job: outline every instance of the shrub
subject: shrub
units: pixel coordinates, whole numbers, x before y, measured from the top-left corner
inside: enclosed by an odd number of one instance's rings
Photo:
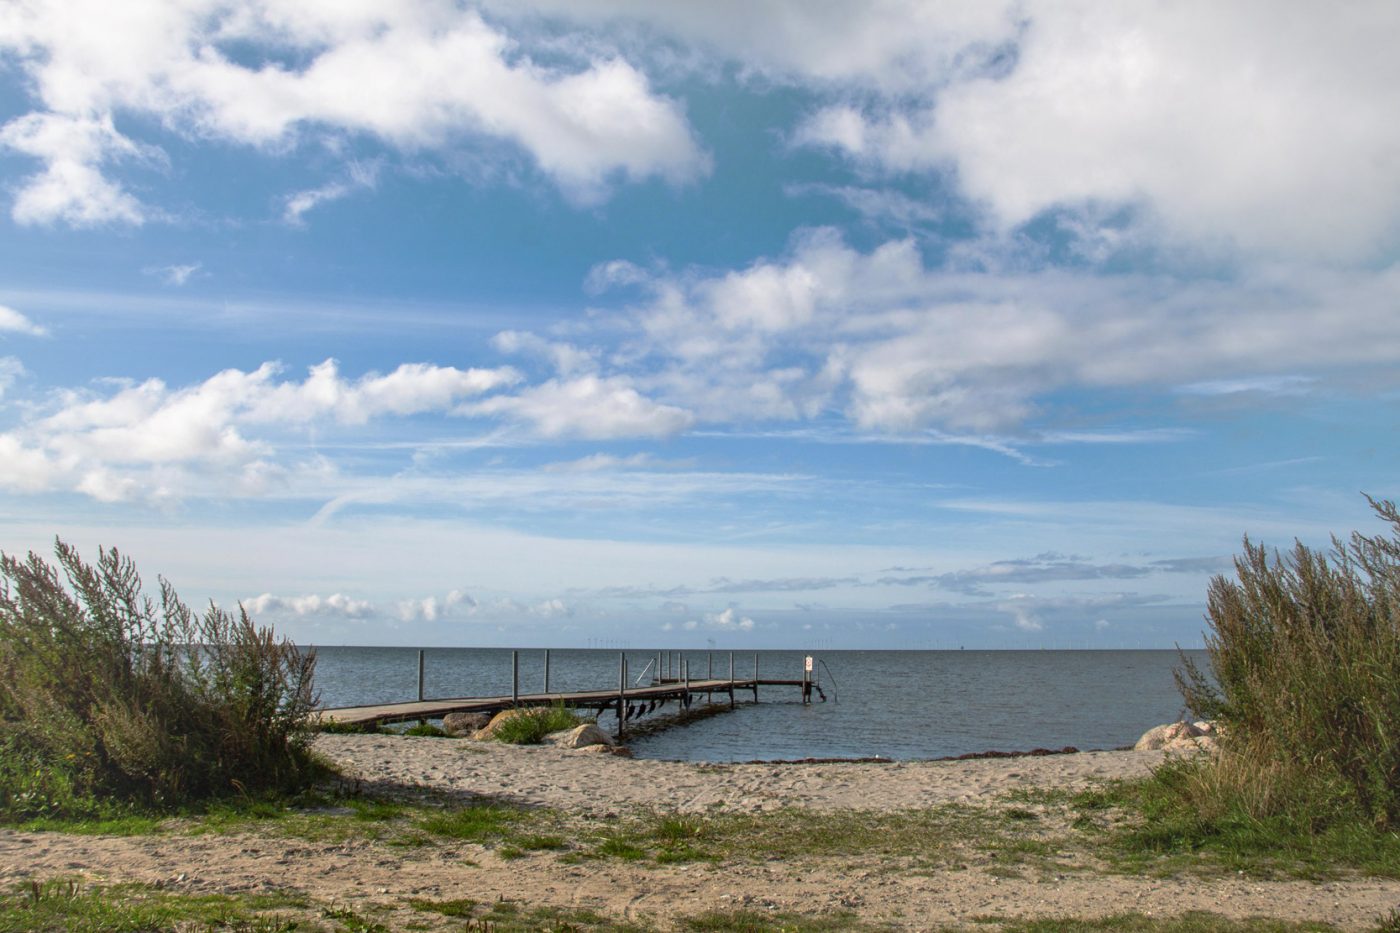
[[[580,724],[580,720],[569,710],[560,705],[538,707],[518,710],[515,714],[501,721],[497,726],[494,736],[496,740],[510,744],[539,744],[548,734],[574,728]]]
[[[1267,810],[1294,805],[1304,796],[1333,811],[1339,801],[1360,811],[1380,828],[1400,821],[1400,516],[1393,502],[1368,498],[1375,512],[1391,526],[1390,537],[1354,534],[1346,541],[1334,538],[1331,554],[1296,544],[1289,556],[1274,554],[1245,538],[1243,555],[1236,559],[1237,582],[1217,576],[1209,587],[1207,648],[1210,676],[1186,659],[1176,675],[1188,706],[1198,715],[1223,724],[1224,745],[1216,779],[1225,779],[1234,768],[1230,785],[1249,790],[1254,809]]]
[[[241,608],[236,615],[213,606],[199,616],[183,603],[167,580],[161,579],[158,601],[145,596],[134,564],[115,550],[101,550],[95,567],[82,561],[75,549],[58,540],[55,547],[59,571],[31,552],[26,561],[0,553],[0,811],[15,815],[57,812],[115,798],[145,804],[176,804],[229,793],[300,787],[315,770],[309,750],[309,715],[316,701],[313,689],[314,657],[255,625]]]

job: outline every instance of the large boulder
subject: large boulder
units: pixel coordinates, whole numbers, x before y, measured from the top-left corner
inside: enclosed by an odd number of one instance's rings
[[[554,733],[545,737],[545,742],[567,749],[575,749],[593,746],[615,746],[615,740],[594,723],[584,723],[572,729]]]
[[[1180,721],[1155,727],[1147,731],[1134,746],[1134,750],[1213,750],[1216,744],[1216,730],[1213,723]]]
[[[455,712],[444,715],[442,728],[444,732],[453,737],[459,737],[470,736],[488,725],[491,719],[490,714],[475,712]]]

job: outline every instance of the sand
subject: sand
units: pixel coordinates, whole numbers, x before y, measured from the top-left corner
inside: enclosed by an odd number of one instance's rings
[[[1009,878],[982,858],[935,870],[915,870],[871,856],[850,861],[741,859],[667,866],[614,860],[571,860],[548,850],[505,861],[489,847],[463,843],[407,849],[369,843],[309,842],[267,834],[169,835],[128,838],[0,831],[0,883],[70,876],[105,882],[137,881],[200,893],[293,890],[329,903],[381,908],[375,917],[392,928],[435,919],[407,909],[408,898],[506,900],[644,921],[664,930],[705,911],[743,909],[817,915],[844,909],[865,920],[911,931],[952,925],[995,930],[972,918],[1095,918],[1131,911],[1162,917],[1203,909],[1231,918],[1264,917],[1295,921],[1326,921],[1347,929],[1367,929],[1400,903],[1400,881],[1360,879],[1329,882],[1263,881],[1242,877],[1131,878],[1073,866],[1060,875],[1031,871]],[[1022,787],[1080,788],[1105,779],[1142,775],[1164,758],[1161,752],[1111,752],[954,762],[702,765],[629,759],[595,752],[409,737],[319,736],[316,746],[372,793],[478,798],[561,809],[580,820],[604,821],[642,809],[752,812],[792,806],[811,812],[814,823],[835,810],[898,811],[953,802],[1009,806],[997,796]]]

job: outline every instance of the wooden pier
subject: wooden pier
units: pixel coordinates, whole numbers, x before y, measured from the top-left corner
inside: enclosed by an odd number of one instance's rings
[[[685,668],[681,677],[657,677],[647,685],[628,685],[625,660],[620,663],[618,686],[587,691],[522,693],[518,692],[518,656],[512,659],[517,687],[510,695],[427,699],[422,696],[422,652],[419,657],[419,699],[412,701],[352,707],[323,708],[314,715],[317,722],[370,727],[394,723],[440,719],[451,712],[495,713],[514,708],[558,705],[573,709],[596,710],[599,716],[610,712],[616,717],[618,736],[624,735],[627,723],[672,701],[683,709],[688,708],[697,696],[725,696],[732,708],[736,702],[735,693],[750,693],[757,703],[760,688],[799,688],[802,703],[810,703],[814,695],[825,701],[827,697],[821,686],[805,670],[801,679],[758,678],[755,660],[755,677],[690,679]]]

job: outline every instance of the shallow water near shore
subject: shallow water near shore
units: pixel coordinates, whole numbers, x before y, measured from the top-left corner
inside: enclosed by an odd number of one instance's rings
[[[870,757],[916,760],[996,750],[1073,747],[1085,750],[1130,746],[1149,727],[1178,718],[1183,706],[1171,673],[1180,660],[1173,650],[1059,651],[827,651],[815,653],[817,681],[828,698],[803,707],[796,687],[761,687],[757,705],[749,692],[737,693],[737,710],[628,740],[637,757],[713,762]],[[325,707],[414,700],[417,694],[417,649],[377,647],[318,647],[317,682]],[[510,694],[512,677],[510,649],[426,648],[424,693],[429,698]],[[619,652],[599,649],[556,649],[550,652],[550,689],[560,691],[608,688],[617,684]],[[805,652],[798,651],[757,651],[760,678],[800,679]],[[729,651],[686,651],[692,679],[729,676]],[[521,692],[543,689],[544,652],[539,648],[519,652]],[[629,682],[635,682],[650,662],[654,670],[657,652],[628,650]],[[733,652],[736,677],[752,677],[756,652]],[[611,733],[617,720],[607,712],[599,722]],[[672,703],[640,723],[677,711]],[[1187,652],[1200,663],[1204,652]]]

